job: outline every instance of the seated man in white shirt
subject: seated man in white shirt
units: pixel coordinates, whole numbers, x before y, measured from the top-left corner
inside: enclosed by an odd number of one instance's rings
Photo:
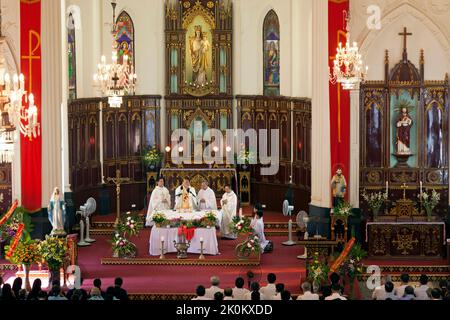
[[[383,276],[382,283],[383,284],[377,287],[376,287],[372,293],[372,299],[375,300],[385,300],[386,298],[386,291],[385,284],[391,281],[391,277],[388,275],[385,276]]]
[[[251,291],[247,294],[245,295],[244,300],[252,300],[252,293],[258,293],[259,295],[259,300],[271,300],[271,299],[265,296],[259,292],[260,288],[260,286],[258,282],[252,282],[250,287]]]
[[[310,283],[308,282],[304,282],[301,286],[303,294],[298,296],[297,300],[319,300],[319,295],[311,292],[312,291],[312,287]]]
[[[206,291],[204,286],[200,285],[199,285],[196,290],[197,297],[192,299],[193,300],[212,300],[206,297],[205,296]]]
[[[219,288],[220,280],[218,277],[214,276],[210,278],[211,287],[206,289],[205,297],[206,297],[212,300],[214,299],[214,296],[216,292],[220,292],[223,293],[223,289]]]
[[[273,273],[269,273],[267,277],[268,284],[265,286],[261,287],[260,292],[262,294],[266,297],[271,297],[275,296],[276,292],[276,284],[275,286],[276,279],[276,275]]]
[[[395,294],[398,298],[402,298],[404,294],[405,290],[406,287],[409,286],[409,275],[407,274],[403,274],[400,276],[401,282],[401,283],[399,287],[395,288]]]
[[[282,300],[282,299],[281,295],[284,290],[285,292],[285,285],[283,283],[280,283],[276,284],[276,292],[274,296],[273,295],[271,300]]]
[[[235,300],[233,296],[233,290],[230,288],[226,288],[224,291],[224,299],[222,300]]]
[[[245,281],[244,280],[242,277],[238,277],[235,281],[235,286],[232,291],[233,291],[233,294],[234,300],[245,300],[245,295],[249,294],[250,292],[248,289],[244,288]]]
[[[429,300],[430,298],[429,296],[431,289],[428,285],[428,280],[429,280],[427,275],[421,275],[419,280],[420,284],[420,286],[416,287],[414,291],[414,292],[416,296],[416,300]]]
[[[331,288],[332,292],[332,294],[324,299],[328,301],[333,300],[346,300],[348,299],[343,296],[341,296],[341,286],[338,284],[333,284]]]
[[[398,298],[395,294],[394,289],[394,284],[390,281],[389,281],[384,285],[385,291],[385,295],[383,300],[398,300]]]

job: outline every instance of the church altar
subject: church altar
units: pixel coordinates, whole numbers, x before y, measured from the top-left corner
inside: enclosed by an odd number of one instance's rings
[[[444,253],[443,249],[446,241],[445,226],[445,222],[368,222],[366,226],[366,243],[368,243],[368,251],[370,257],[397,258],[401,257],[408,258],[441,258]]]
[[[176,253],[177,251],[174,245],[174,241],[178,242],[178,228],[163,228],[153,227],[150,234],[150,242],[149,240],[150,247],[149,252],[151,256],[157,256],[161,254],[161,238],[164,237],[164,253]],[[212,255],[217,255],[219,254],[217,237],[215,228],[196,228],[194,235],[190,242],[190,246],[187,253],[200,254],[200,239],[203,238],[203,254]]]
[[[173,242],[178,240],[178,228],[169,226],[165,227],[153,227],[150,234],[149,247],[150,245],[149,253],[153,256],[157,256],[161,254],[161,240],[164,236],[164,253],[172,253],[177,252]],[[187,253],[200,254],[200,239],[203,238],[203,254],[211,255],[215,255],[219,254],[216,230],[214,227],[208,227],[206,228],[195,228],[194,235],[190,242],[191,243]],[[173,210],[164,210],[162,211],[155,211],[150,217],[157,213],[160,214],[164,214],[168,221],[179,219],[183,221],[201,220],[206,214],[211,213],[215,215],[220,224],[221,216],[220,211],[214,210],[193,211]]]

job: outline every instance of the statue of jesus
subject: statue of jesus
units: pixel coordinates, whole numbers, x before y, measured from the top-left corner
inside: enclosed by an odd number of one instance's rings
[[[404,107],[401,109],[399,117],[396,124],[397,130],[396,142],[397,146],[397,154],[402,155],[411,155],[410,144],[410,130],[413,124],[412,118],[409,116],[408,109]]]

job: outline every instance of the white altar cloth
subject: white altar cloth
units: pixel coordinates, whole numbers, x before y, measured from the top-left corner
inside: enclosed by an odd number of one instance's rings
[[[156,211],[151,214],[149,218],[152,219],[153,215],[156,213],[161,213],[165,215],[168,220],[177,219],[181,218],[183,220],[187,220],[187,221],[199,219],[203,218],[207,213],[212,212],[220,222],[221,214],[221,212],[217,210],[213,210],[193,211],[185,211],[163,210],[159,210],[161,211]]]
[[[161,253],[161,237],[164,237],[164,253],[173,253],[177,251],[174,245],[174,241],[177,241],[178,233],[178,228],[161,228],[153,227],[150,234],[149,249],[150,256],[159,256]],[[200,238],[204,238],[203,249],[203,253],[209,255],[217,255],[219,254],[217,237],[215,227],[210,228],[199,228],[195,229],[194,237],[192,239],[187,253],[200,254]],[[183,219],[187,218],[183,215]],[[175,217],[179,219],[179,216]]]

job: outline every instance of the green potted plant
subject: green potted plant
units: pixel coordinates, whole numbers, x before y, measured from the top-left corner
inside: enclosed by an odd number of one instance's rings
[[[440,194],[433,189],[430,195],[426,192],[423,192],[420,194],[418,196],[422,203],[423,207],[424,207],[427,214],[428,221],[432,221],[432,214],[435,207],[436,207],[440,200]]]
[[[156,146],[146,151],[143,157],[143,161],[146,168],[150,170],[154,170],[160,167],[161,167],[161,163],[163,159],[163,155]]]
[[[380,192],[372,193],[368,194],[365,189],[362,194],[363,199],[365,200],[372,211],[373,213],[374,221],[377,218],[381,207],[386,201],[388,197],[388,196],[386,192]]]
[[[45,240],[41,241],[39,245],[39,250],[41,254],[43,259],[47,264],[50,273],[49,286],[55,281],[60,281],[60,269],[62,268],[68,257],[68,246],[66,238],[52,237],[47,235]]]

